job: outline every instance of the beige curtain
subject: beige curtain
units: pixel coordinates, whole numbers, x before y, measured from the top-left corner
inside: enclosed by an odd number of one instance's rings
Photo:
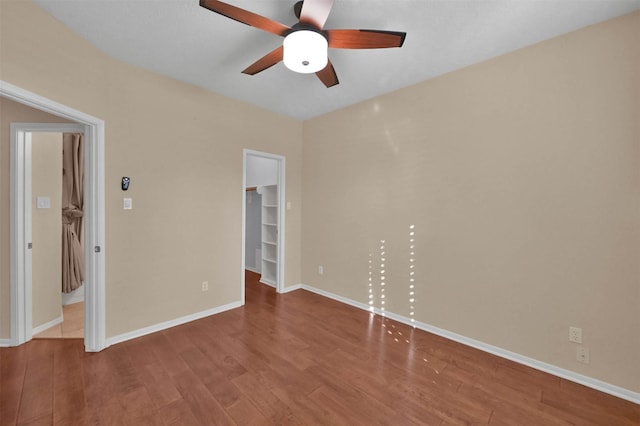
[[[62,292],[68,293],[80,287],[84,280],[84,262],[83,243],[84,239],[83,196],[84,166],[84,147],[83,134],[63,133],[63,169],[62,214]]]

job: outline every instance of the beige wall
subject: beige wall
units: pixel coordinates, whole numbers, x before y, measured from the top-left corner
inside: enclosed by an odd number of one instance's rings
[[[10,180],[9,176],[10,162],[9,152],[10,144],[10,123],[14,122],[29,123],[64,123],[68,121],[58,117],[36,110],[0,97],[0,338],[8,338],[10,334]]]
[[[380,240],[385,240],[385,309],[409,318],[413,309],[416,320],[635,391],[640,391],[640,134],[638,125],[640,114],[640,12],[597,25],[305,122],[304,126],[303,177],[304,198],[302,275],[304,283],[367,304],[369,263],[371,254],[375,306],[380,307]],[[576,344],[568,342],[568,326],[583,327],[584,345],[591,350],[590,365],[576,362]],[[415,271],[415,302],[409,303],[410,270]],[[415,256],[410,255],[409,226],[415,225]],[[318,264],[324,265],[324,276],[317,275]]]
[[[286,156],[286,194],[293,207],[286,216],[285,286],[300,283],[301,148],[302,123],[156,74],[121,63],[104,55],[29,1],[2,1],[0,5],[0,79],[99,118],[105,120],[106,190],[106,325],[108,337],[221,306],[240,300],[242,199],[242,149],[247,148]],[[8,149],[2,140],[1,162],[2,206],[8,205]],[[122,175],[133,178],[127,196],[133,198],[133,210],[122,211],[123,192],[119,189]],[[8,215],[2,217],[0,246],[5,254],[9,253]],[[9,287],[9,268],[0,271],[3,304]],[[8,337],[8,315],[3,307],[0,339]],[[209,292],[201,292],[201,282],[209,280]]]
[[[61,289],[61,271],[62,199],[62,133],[34,132],[32,136],[32,240],[33,244],[32,255],[32,323],[34,328],[59,318],[62,314]],[[37,208],[36,199],[42,195],[50,198],[50,208]]]

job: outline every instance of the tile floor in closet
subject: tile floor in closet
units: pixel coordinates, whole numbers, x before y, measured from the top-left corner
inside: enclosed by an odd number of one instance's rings
[[[34,338],[84,338],[84,303],[81,302],[63,306],[63,316],[64,320],[62,323],[48,329],[34,336]]]

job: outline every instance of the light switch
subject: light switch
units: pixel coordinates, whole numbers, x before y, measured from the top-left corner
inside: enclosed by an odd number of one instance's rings
[[[123,198],[123,208],[124,210],[128,210],[132,209],[132,198]]]
[[[36,207],[39,209],[47,209],[51,207],[51,204],[50,197],[46,196],[38,196],[36,200]]]
[[[292,205],[290,201],[287,201],[286,204],[286,210],[290,210],[292,209]]]

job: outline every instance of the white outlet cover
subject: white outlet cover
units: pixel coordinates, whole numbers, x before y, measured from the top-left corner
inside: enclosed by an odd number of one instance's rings
[[[50,197],[46,196],[38,196],[36,199],[36,208],[41,209],[47,209],[51,207],[51,204]]]
[[[586,348],[581,346],[578,346],[576,352],[576,357],[577,361],[578,361],[585,364],[589,364],[590,360],[590,353],[589,349]]]
[[[131,210],[132,208],[132,198],[123,198],[123,209],[126,210]]]

